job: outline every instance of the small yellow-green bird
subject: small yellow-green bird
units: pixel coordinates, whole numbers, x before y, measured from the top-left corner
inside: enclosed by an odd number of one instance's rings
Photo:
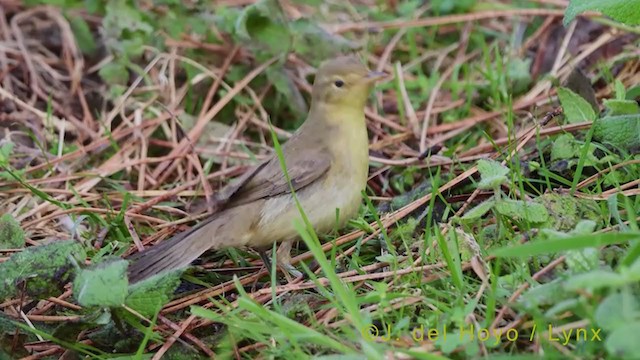
[[[346,221],[356,215],[361,201],[361,191],[365,189],[368,175],[368,140],[364,110],[366,101],[375,81],[385,77],[385,73],[369,71],[356,57],[347,56],[325,61],[320,67],[314,80],[310,110],[306,121],[282,147],[286,167],[293,188],[310,222],[317,233],[325,233],[336,227],[336,212],[338,208],[338,226],[344,225]],[[291,194],[291,188],[283,171],[278,157],[274,155],[253,168],[217,193],[217,200],[223,202],[222,209],[198,225],[130,258],[129,278],[132,283],[165,271],[184,268],[206,251],[230,247],[251,247],[257,249],[271,248],[272,243],[296,239],[298,234],[293,225],[294,219],[302,218]]]

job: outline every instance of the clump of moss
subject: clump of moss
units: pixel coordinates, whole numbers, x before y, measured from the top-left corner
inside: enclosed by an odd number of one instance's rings
[[[86,254],[80,243],[72,241],[57,241],[46,245],[30,247],[19,253],[14,254],[9,260],[0,264],[0,299],[6,298],[23,291],[29,296],[40,299],[60,295],[64,290],[64,285],[70,281],[75,273],[74,261],[84,261]]]
[[[25,242],[24,239],[24,232],[17,221],[9,214],[5,214],[0,217],[0,249],[16,249],[24,247]]]

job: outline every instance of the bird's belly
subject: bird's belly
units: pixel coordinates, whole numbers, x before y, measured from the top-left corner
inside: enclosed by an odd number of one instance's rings
[[[343,182],[327,180],[333,178],[329,175],[324,181],[318,182],[297,192],[298,199],[307,217],[317,233],[322,234],[344,225],[346,221],[356,215],[361,201],[361,190],[365,187],[354,182]],[[298,234],[293,225],[295,221],[299,221],[304,227],[304,223],[298,209],[290,195],[283,195],[266,200],[261,214],[261,218],[255,235],[256,239],[252,242],[259,246],[296,238]],[[317,187],[323,187],[320,191]]]

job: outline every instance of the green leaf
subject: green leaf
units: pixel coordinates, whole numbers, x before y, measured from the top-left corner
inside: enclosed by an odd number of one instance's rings
[[[4,142],[0,147],[0,165],[2,165],[6,166],[8,163],[8,161],[12,152],[14,145],[12,142]]]
[[[566,290],[573,291],[588,289],[592,291],[601,288],[619,287],[628,284],[629,280],[625,276],[611,271],[601,270],[595,270],[586,273],[575,275],[567,280],[564,286]]]
[[[106,14],[103,20],[103,27],[107,36],[113,36],[116,38],[123,38],[127,36],[134,36],[142,33],[149,34],[154,31],[154,27],[143,20],[142,15],[144,13],[134,6],[131,6],[126,0],[114,0],[109,2],[109,6],[106,7]]]
[[[374,257],[379,262],[384,262],[392,264],[396,261],[396,256],[392,255],[394,254],[386,253],[386,254]]]
[[[585,100],[590,104],[592,109],[597,113],[599,110],[598,104],[595,92],[591,81],[589,77],[579,68],[574,68],[569,75],[562,86],[573,92]]]
[[[541,284],[532,284],[530,289],[522,295],[522,302],[525,306],[530,307],[550,306],[564,299],[567,295],[567,293],[562,291],[562,283],[560,279],[556,279],[547,283]]]
[[[68,17],[70,24],[71,28],[80,49],[84,54],[93,54],[97,48],[94,37],[88,25],[81,16],[70,16]]]
[[[598,325],[607,331],[611,331],[627,323],[631,319],[640,319],[640,310],[638,302],[635,296],[623,291],[624,292],[609,294],[597,307],[594,317]]]
[[[524,221],[532,223],[542,223],[548,220],[549,216],[547,209],[541,204],[533,202],[527,202],[519,200],[502,199],[496,202],[496,209],[499,213],[516,221]]]
[[[120,50],[125,54],[127,58],[136,57],[142,55],[143,51],[144,51],[145,39],[143,36],[139,36],[129,39],[124,39],[120,41]]]
[[[607,115],[613,116],[616,115],[631,115],[640,113],[640,106],[636,101],[632,100],[606,99],[603,102],[604,106],[608,109]]]
[[[580,153],[581,148],[579,143],[577,143],[572,134],[566,133],[558,136],[555,140],[552,147],[550,155],[552,161],[569,159],[573,159],[578,157]]]
[[[22,284],[26,284],[25,291],[27,295],[40,299],[62,294],[65,284],[69,282],[75,273],[74,263],[78,261],[84,261],[86,254],[81,245],[74,241],[56,241],[49,244],[29,247],[20,252],[13,255],[7,261],[0,263],[0,299],[15,295],[19,289],[23,288]]]
[[[607,116],[594,123],[593,140],[603,143],[613,145],[613,146],[625,149],[632,149],[640,147],[640,114],[631,115]]]
[[[627,89],[626,90],[625,99],[629,100],[633,100],[639,97],[640,97],[640,85],[634,85],[636,86],[632,86]]]
[[[318,66],[322,60],[329,58],[358,49],[358,45],[343,37],[337,34],[333,34],[326,31],[316,23],[304,18],[302,18],[290,23],[290,30],[293,36],[293,43],[292,47],[295,52],[307,60],[314,66]]]
[[[125,65],[118,61],[113,61],[106,64],[99,70],[99,74],[103,80],[109,84],[126,84],[129,78],[129,73]]]
[[[544,205],[550,215],[549,220],[544,227],[566,232],[575,232],[578,225],[583,219],[596,221],[596,225],[602,223],[602,213],[598,204],[593,200],[577,198],[567,194],[563,194],[548,192],[534,199],[533,201]],[[554,236],[550,236],[552,239]]]
[[[520,94],[527,90],[532,81],[531,73],[530,69],[532,60],[530,58],[524,59],[515,58],[508,62],[507,67],[507,78],[509,79],[511,88],[514,94]]]
[[[446,0],[431,0],[429,4],[435,10],[433,10],[437,15],[441,15],[453,13],[464,13],[472,9],[475,4],[476,6],[476,0],[458,0],[454,1]],[[406,1],[402,1],[398,4],[411,3]],[[415,1],[419,5],[415,5],[417,8],[422,2]],[[415,10],[409,14],[415,14]]]
[[[594,270],[598,268],[599,262],[599,253],[597,249],[593,248],[584,248],[586,249],[568,251],[565,255],[566,259],[565,261],[571,273],[577,274],[582,273],[586,271]]]
[[[618,100],[625,100],[626,98],[626,90],[624,84],[618,79],[616,79],[614,83],[615,95],[615,99]]]
[[[104,11],[104,5],[102,1],[100,0],[84,0],[84,9],[90,14],[96,14],[100,11]]]
[[[271,56],[293,51],[314,66],[318,65],[322,60],[358,49],[358,45],[339,35],[330,33],[326,31],[314,21],[305,18],[301,18],[290,22],[283,13],[276,0],[261,0],[245,8],[238,14],[234,14],[224,11],[217,16],[219,26],[231,30],[229,24],[235,16],[234,26],[232,30],[238,41],[249,42],[250,48],[262,50]]]
[[[563,251],[608,245],[640,240],[640,233],[611,233],[583,234],[562,238],[551,239],[540,241],[536,241],[514,246],[499,248],[490,252],[497,257],[528,257],[542,254],[555,253]]]
[[[480,218],[495,206],[495,200],[488,200],[467,211],[461,219],[464,221],[472,221],[476,220]]]
[[[281,20],[283,16],[280,8],[276,2],[272,0],[261,0],[254,4],[245,8],[238,18],[235,25],[235,31],[240,37],[253,42],[255,46],[258,46],[273,55],[287,53],[292,42],[291,35],[285,23]]]
[[[596,119],[596,113],[587,101],[569,89],[560,87],[562,88],[558,88],[558,94],[563,110],[566,119],[568,123],[575,123],[587,121],[592,121]]]
[[[640,0],[572,0],[566,10],[563,22],[565,26],[567,25],[579,14],[586,11],[598,11],[624,24],[631,26],[640,25]]]
[[[134,284],[129,289],[129,294],[125,301],[126,305],[146,317],[151,317],[157,313],[165,304],[169,302],[170,298],[180,282],[181,270],[177,270],[171,272],[156,275]]]
[[[478,161],[477,167],[479,172],[481,176],[481,180],[478,185],[478,188],[483,189],[494,189],[498,187],[502,184],[507,181],[506,175],[509,173],[509,169],[497,162],[492,160],[487,160],[483,159]]]
[[[120,306],[125,303],[125,299],[127,295],[128,280],[126,274],[128,263],[127,261],[119,258],[111,258],[102,262],[81,270],[75,280],[73,286],[73,292],[75,297],[80,305],[85,306],[115,307]]]
[[[5,214],[0,217],[0,249],[16,249],[21,248],[25,245],[24,236],[24,232],[21,227],[19,223],[9,214]]]
[[[271,66],[264,71],[269,80],[274,86],[278,92],[284,95],[291,107],[297,114],[299,117],[304,115],[308,112],[304,99],[290,77],[282,66]]]
[[[604,346],[611,355],[621,359],[636,359],[640,358],[640,346],[638,346],[638,334],[640,334],[640,321],[634,321],[636,322],[629,323],[614,330],[608,335]]]
[[[102,41],[108,50],[113,53],[116,59],[127,59],[138,56],[144,50],[143,45],[148,44],[152,41],[151,35],[155,32],[154,26],[146,22],[143,18],[144,13],[134,6],[130,5],[130,1],[120,0],[111,0],[105,8],[106,13],[102,21]]]
[[[585,219],[579,221],[572,233],[577,234],[589,234],[594,232],[597,226],[596,222],[595,222],[591,220]]]

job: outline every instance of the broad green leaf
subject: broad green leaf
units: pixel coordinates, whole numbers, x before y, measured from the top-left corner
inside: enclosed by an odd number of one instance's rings
[[[627,89],[624,90],[626,90],[624,99],[631,100],[633,100],[639,97],[640,97],[640,85],[634,85],[636,86],[632,86]]]
[[[133,57],[137,57],[143,54],[145,42],[145,38],[141,36],[137,36],[130,39],[123,39],[119,41],[119,48],[128,58]]]
[[[586,11],[598,11],[624,24],[631,26],[640,25],[640,0],[572,0],[566,10],[563,22],[565,26],[567,25],[579,14]]]
[[[92,33],[87,23],[82,17],[78,16],[68,16],[69,22],[74,35],[80,49],[84,54],[93,54],[97,47]]]
[[[619,293],[615,292],[608,295],[598,306],[595,313],[595,319],[598,325],[607,331],[611,331],[627,323],[629,319],[640,319],[640,308],[637,298],[627,292],[624,291]]]
[[[527,202],[519,200],[502,199],[497,201],[495,207],[497,212],[516,221],[524,221],[532,223],[542,223],[547,221],[549,217],[547,209],[541,204],[529,201]]]
[[[513,94],[520,94],[527,90],[532,81],[531,73],[530,69],[532,60],[529,58],[525,59],[515,58],[508,62],[507,67],[507,74]]]
[[[570,291],[575,291],[584,289],[595,290],[602,288],[619,287],[629,283],[629,279],[622,275],[611,271],[603,270],[595,270],[586,273],[575,275],[566,280],[564,288]]]
[[[597,225],[595,221],[589,220],[580,220],[576,226],[576,227],[572,232],[572,233],[577,234],[588,234],[593,233],[596,229]]]
[[[521,302],[530,307],[548,306],[556,303],[566,297],[566,293],[562,292],[562,281],[559,279],[555,279],[547,283],[534,285],[522,295]]]
[[[632,100],[606,99],[602,101],[604,105],[608,110],[607,115],[611,116],[620,115],[631,115],[640,113],[640,106],[636,101]]]
[[[75,273],[74,262],[84,261],[86,254],[81,245],[74,241],[56,241],[45,245],[28,247],[10,257],[7,261],[0,263],[0,299],[15,295],[26,283],[25,291],[27,295],[40,299],[62,294],[65,284],[69,282]]]
[[[581,147],[579,143],[577,143],[572,134],[566,133],[558,136],[555,140],[552,147],[550,155],[552,161],[561,160],[572,159],[577,158],[580,154]]]
[[[569,89],[560,87],[562,88],[558,88],[558,94],[563,110],[566,119],[568,123],[575,123],[587,121],[592,121],[596,119],[596,115],[595,112],[589,103],[584,99]]]
[[[605,347],[610,355],[620,359],[640,359],[640,346],[638,346],[638,334],[640,334],[640,321],[636,320],[635,322],[628,323],[620,327],[609,333],[606,340]]]
[[[19,223],[9,214],[5,214],[0,217],[0,249],[16,249],[21,248],[25,245],[24,236],[24,232],[21,227]]]
[[[126,84],[129,78],[129,73],[125,65],[118,61],[113,61],[106,64],[99,70],[99,74],[102,79],[109,84]]]
[[[133,36],[139,33],[151,34],[154,30],[153,26],[143,20],[142,15],[144,13],[134,6],[130,5],[127,1],[121,0],[115,0],[109,2],[108,6],[105,7],[106,13],[103,22],[103,28],[107,37],[112,36],[115,38],[123,38],[126,36]]]
[[[358,45],[339,35],[327,32],[315,22],[309,20],[304,18],[300,18],[290,24],[290,29],[293,36],[293,50],[307,60],[314,66],[318,66],[325,59],[331,58],[343,53],[347,53],[359,49]]]
[[[640,147],[640,114],[631,115],[607,116],[594,123],[593,140],[599,142],[613,145],[613,146],[629,150]]]
[[[566,259],[565,261],[571,273],[582,273],[597,269],[599,265],[599,251],[595,248],[586,248],[582,249],[566,251]],[[577,227],[568,234],[561,234],[557,237],[565,238],[575,234],[575,235],[582,234],[592,234],[595,230],[597,225],[594,221],[588,220],[582,220],[575,226]]]
[[[507,181],[506,175],[509,173],[509,169],[497,162],[492,160],[487,160],[483,159],[478,161],[477,167],[479,172],[481,176],[481,180],[478,185],[478,188],[483,189],[494,189],[498,187],[502,184]]]
[[[453,13],[464,13],[468,11],[473,8],[476,4],[477,0],[458,0],[454,1],[446,0],[431,0],[429,4],[437,15],[441,15]],[[424,2],[416,1],[412,2],[408,1],[400,1],[399,4],[413,3],[415,8],[419,7]],[[415,14],[415,10],[407,14],[407,16]]]
[[[376,256],[375,259],[379,262],[384,262],[388,263],[393,264],[396,259],[396,258],[393,254],[387,253],[379,256]]]
[[[126,297],[125,304],[139,313],[147,317],[151,317],[157,313],[170,299],[173,293],[179,284],[182,271],[173,271],[173,272],[156,275],[134,284],[129,289],[129,295]]]
[[[597,249],[593,248],[586,248],[584,249],[567,251],[565,261],[571,273],[578,274],[597,269],[599,264],[599,253]]]
[[[545,317],[550,318],[555,318],[560,317],[565,314],[569,311],[573,311],[581,304],[579,300],[575,296],[552,303],[550,307],[544,312]],[[574,295],[569,292],[563,291],[563,289],[559,289],[560,293],[566,296],[569,294]]]
[[[0,145],[0,165],[4,165],[8,164],[8,161],[13,149],[14,145],[12,142],[5,142]]]
[[[74,296],[80,305],[85,306],[115,307],[120,306],[125,303],[125,299],[127,295],[128,280],[126,275],[126,271],[128,266],[128,261],[118,258],[112,258],[91,266],[80,271],[73,284],[73,290]]]
[[[629,277],[633,277],[637,275],[635,274],[640,274],[640,258],[638,258],[629,266],[620,266],[619,269],[622,274],[627,276]]]
[[[602,213],[600,208],[594,200],[577,198],[566,194],[561,194],[552,192],[548,192],[534,199],[533,201],[544,205],[550,215],[548,220],[544,225],[544,227],[568,233],[576,231],[576,228],[582,220],[593,220],[597,225],[602,223]],[[547,238],[553,238],[553,235]]]
[[[599,233],[597,234],[584,234],[561,238],[530,242],[524,244],[496,249],[490,252],[499,257],[525,257],[538,255],[555,253],[563,251],[608,245],[640,240],[640,233]]]
[[[623,83],[618,79],[616,79],[614,83],[615,95],[615,99],[618,100],[625,100],[626,98],[627,92]]]
[[[598,102],[596,96],[592,83],[589,77],[579,68],[574,68],[569,75],[562,86],[567,89],[570,90],[589,103],[592,109],[597,113],[599,110]]]
[[[464,214],[461,219],[464,221],[472,221],[476,220],[480,218],[495,206],[495,200],[488,200],[481,203]]]
[[[302,17],[294,21],[289,21],[282,13],[280,7],[275,0],[261,0],[245,8],[238,14],[234,14],[227,18],[219,17],[219,23],[229,23],[231,18],[236,17],[233,31],[243,42],[251,41],[250,47],[265,51],[271,56],[293,51],[314,66],[318,66],[322,60],[355,50],[358,46],[340,35],[327,32],[315,22]]]
[[[302,95],[285,69],[281,66],[272,66],[266,69],[265,73],[270,82],[273,84],[277,91],[285,96],[291,109],[294,110],[298,117],[302,118],[308,112],[307,105]]]
[[[277,3],[272,0],[261,0],[245,8],[237,19],[235,25],[235,31],[240,37],[253,42],[254,46],[257,46],[265,50],[272,55],[285,53],[289,51],[292,44],[292,37],[286,24],[282,21],[283,15]]]

